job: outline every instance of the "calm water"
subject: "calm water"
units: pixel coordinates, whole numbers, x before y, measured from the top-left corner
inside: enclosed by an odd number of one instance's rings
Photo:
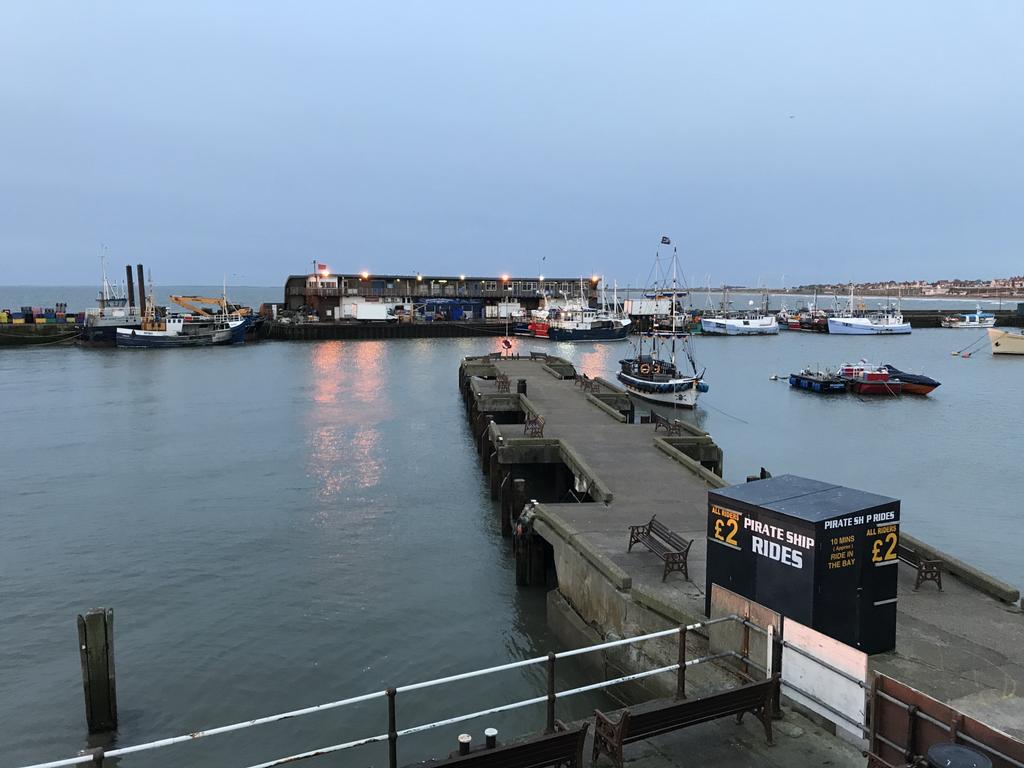
[[[458,396],[455,373],[461,356],[497,349],[497,339],[259,344],[230,349],[126,352],[69,348],[9,349],[0,353],[2,461],[0,465],[0,731],[7,765],[63,757],[84,746],[84,719],[74,617],[97,604],[115,607],[122,746],[543,653],[559,646],[546,628],[541,590],[516,590],[508,546],[500,537]],[[948,354],[978,337],[974,332],[935,330],[877,339],[784,333],[774,338],[702,338],[695,347],[712,388],[693,417],[724,446],[727,479],[738,481],[761,467],[839,482],[902,498],[906,529],[1017,584],[1024,584],[1019,513],[1024,481],[1016,452],[1024,386],[1024,359],[993,359],[985,349],[969,360]],[[382,700],[360,706],[163,750],[121,765],[240,765],[384,731]],[[809,364],[831,365],[863,357],[929,373],[944,383],[930,398],[818,398],[769,379]],[[399,727],[543,693],[540,667],[450,687],[399,702]],[[546,345],[592,374],[612,374],[629,343],[604,345]],[[399,758],[405,763],[451,748],[458,725],[440,733],[402,741]],[[464,726],[476,734],[492,723],[508,734],[535,729],[543,722],[542,706]],[[382,764],[386,752],[374,744],[326,764]],[[595,705],[594,699],[573,701],[562,714],[583,716]],[[541,348],[542,343],[515,341],[519,349]],[[569,669],[567,682],[584,680]]]

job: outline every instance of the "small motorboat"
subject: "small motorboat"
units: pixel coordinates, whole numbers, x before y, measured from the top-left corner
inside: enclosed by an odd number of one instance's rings
[[[907,394],[928,395],[942,384],[934,379],[923,375],[904,372],[889,364],[883,364],[882,368],[889,372],[890,381],[894,382],[899,381],[902,386],[902,392]]]
[[[808,367],[797,373],[792,373],[789,377],[789,386],[821,394],[831,394],[845,392],[847,383],[837,375],[830,371],[813,371]]]

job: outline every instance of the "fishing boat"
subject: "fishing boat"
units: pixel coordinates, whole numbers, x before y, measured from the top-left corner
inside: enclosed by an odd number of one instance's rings
[[[673,309],[670,321],[670,335],[662,336],[651,333],[638,337],[636,354],[632,357],[620,360],[620,370],[616,376],[629,394],[645,401],[689,408],[695,408],[700,393],[708,391],[709,387],[703,380],[704,370],[698,373],[693,355],[689,336],[676,335],[676,297],[682,293],[677,283],[677,254],[674,247],[670,294]],[[680,348],[684,353],[693,374],[682,372],[677,364],[677,352]],[[650,347],[645,354],[644,339],[649,339]],[[661,243],[667,245],[671,244],[669,238],[663,236]]]
[[[741,312],[735,312],[731,310],[727,289],[723,288],[723,299],[717,312],[713,312],[710,316],[705,315],[701,319],[702,333],[713,335],[743,336],[758,335],[776,335],[780,331],[776,317],[767,313],[767,292],[764,296],[761,308],[753,309],[753,300],[750,301],[751,309]]]
[[[174,348],[222,345],[243,343],[250,321],[247,317],[218,316],[212,317],[199,317],[188,315],[173,315],[161,316],[157,314],[145,320],[140,328],[117,328],[116,345],[122,348]]]
[[[1011,332],[999,329],[989,328],[987,331],[991,347],[992,354],[997,355],[1024,355],[1024,334],[1017,332]]]
[[[806,368],[799,372],[790,374],[789,379],[790,386],[796,388],[822,394],[831,394],[842,393],[846,391],[846,382],[839,376],[829,370],[823,371],[816,371]]]
[[[139,264],[138,273],[140,282],[139,291],[140,306],[136,306],[130,265],[125,267],[128,280],[127,287],[120,288],[109,281],[105,267],[105,258],[101,256],[101,284],[97,298],[97,307],[86,309],[84,326],[79,341],[83,344],[91,346],[113,346],[116,342],[116,332],[118,328],[140,329],[144,318],[144,298],[142,284],[143,267]]]
[[[632,329],[632,321],[618,311],[617,298],[613,303],[613,309],[609,310],[606,304],[601,308],[592,308],[585,303],[583,282],[581,278],[580,299],[565,297],[564,303],[545,302],[546,308],[515,319],[514,334],[561,342],[617,341],[626,339]]]
[[[889,373],[890,382],[900,382],[902,393],[907,394],[928,395],[942,384],[936,380],[924,375],[905,372],[889,364],[880,366]]]
[[[228,311],[231,307],[226,298],[226,287],[224,296],[214,298],[187,296],[171,296],[172,301],[190,310],[190,314],[171,314],[156,306],[153,300],[151,284],[149,297],[139,302],[147,310],[140,328],[120,327],[116,329],[116,345],[122,348],[176,348],[236,344],[243,343],[252,320],[251,313],[242,314],[236,311]],[[219,311],[210,311],[196,305],[199,301],[217,304]]]
[[[895,308],[888,304],[885,308],[872,312],[867,312],[862,303],[855,308],[852,284],[848,307],[828,318],[828,330],[829,334],[852,335],[883,335],[910,334],[912,330],[909,322],[905,322],[898,303]]]
[[[980,305],[976,305],[976,311],[972,313],[962,313],[944,317],[939,321],[942,328],[950,328],[985,329],[994,327],[996,319],[994,314],[981,311]]]
[[[862,395],[899,395],[902,390],[902,382],[892,379],[890,373],[883,367],[862,362],[858,364],[843,364],[839,370],[839,376],[845,383],[849,391]]]

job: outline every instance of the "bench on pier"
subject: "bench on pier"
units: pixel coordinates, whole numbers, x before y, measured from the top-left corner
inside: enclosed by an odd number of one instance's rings
[[[530,351],[530,360],[547,360],[548,356],[547,352]]]
[[[510,392],[510,380],[508,376],[504,374],[498,374],[495,379],[498,393],[506,393]]]
[[[646,548],[664,561],[663,583],[669,572],[678,571],[683,572],[684,578],[688,580],[687,556],[694,540],[687,540],[672,531],[656,519],[655,514],[646,525],[630,526],[630,538],[627,552],[631,551],[633,545],[638,543],[643,544]]]
[[[772,723],[772,701],[779,688],[779,676],[776,674],[766,680],[748,683],[731,690],[695,699],[668,702],[651,708],[643,708],[639,711],[624,710],[617,722],[595,709],[596,722],[592,766],[601,754],[607,754],[619,768],[623,768],[623,746],[638,741],[679,729],[733,715],[739,723],[746,712],[753,713],[762,723],[768,744],[773,744]]]
[[[583,373],[575,380],[584,392],[600,393],[600,384],[596,378],[590,378],[587,374]]]
[[[532,416],[527,414],[524,424],[524,435],[531,437],[543,437],[543,433],[545,422],[544,417],[540,415]]]
[[[935,559],[926,559],[910,547],[900,543],[898,547],[898,559],[910,565],[916,569],[915,591],[926,581],[932,581],[937,584],[939,591],[942,591],[942,561]]]
[[[489,749],[482,747],[475,749],[464,755],[456,754],[442,761],[431,761],[423,765],[433,768],[437,766],[463,766],[477,768],[582,768],[584,743],[589,726],[589,721],[571,729],[557,720],[555,732],[530,739],[494,747]]]
[[[492,352],[487,355],[488,358],[492,360],[500,359],[504,356],[502,352]]]
[[[658,413],[651,411],[651,419],[655,426],[654,428],[655,432],[663,428],[667,434],[671,436],[673,435],[680,436],[684,435],[684,428],[682,422],[677,419],[670,420]]]

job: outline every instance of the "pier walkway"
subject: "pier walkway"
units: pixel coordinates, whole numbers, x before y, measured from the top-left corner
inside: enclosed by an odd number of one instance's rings
[[[642,631],[644,624],[637,607],[649,608],[664,621],[693,622],[703,617],[706,561],[706,491],[722,483],[694,463],[671,457],[665,449],[664,433],[650,424],[625,424],[594,402],[572,379],[557,379],[541,360],[504,358],[487,361],[496,372],[509,378],[512,393],[523,379],[530,406],[544,418],[543,438],[561,440],[592,472],[611,499],[603,503],[541,503],[534,528],[554,547],[559,574],[559,590],[586,623],[621,636]],[[1016,737],[1024,739],[1024,618],[1015,589],[945,555],[946,567],[941,594],[931,582],[914,591],[914,570],[901,562],[899,568],[897,646],[894,651],[870,657],[871,668],[902,681]],[[663,582],[663,561],[639,546],[627,553],[628,526],[646,523],[653,514],[673,531],[694,541],[688,557],[689,580],[674,572]],[[523,424],[495,424],[506,445],[524,437]],[[496,382],[476,377],[471,385],[478,394],[497,392]],[[775,456],[764,462],[779,473]]]

